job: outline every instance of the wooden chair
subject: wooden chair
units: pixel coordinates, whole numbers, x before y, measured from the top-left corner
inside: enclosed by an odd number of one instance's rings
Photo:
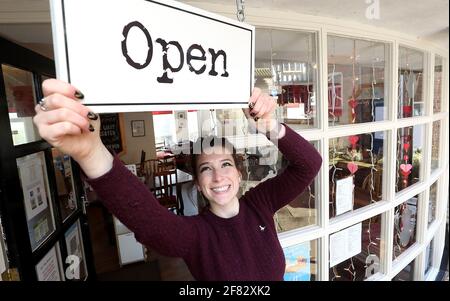
[[[145,177],[145,183],[150,185],[152,180],[153,182],[153,176],[156,172],[161,171],[162,171],[162,165],[160,160],[156,159],[150,159],[145,161],[140,164],[140,173],[141,171],[143,177]]]
[[[179,206],[177,198],[177,179],[176,168],[171,170],[166,170],[156,171],[153,175],[153,187],[152,189],[155,197],[160,203],[162,205],[169,209],[176,209],[178,213]]]
[[[176,158],[175,156],[171,156],[163,159],[160,159],[161,164],[161,170],[170,170],[178,168],[177,167]]]

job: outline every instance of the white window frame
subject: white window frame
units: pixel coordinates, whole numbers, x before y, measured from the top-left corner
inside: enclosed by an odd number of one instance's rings
[[[447,50],[415,37],[381,28],[343,20],[258,8],[246,7],[246,21],[258,28],[267,28],[308,32],[315,32],[317,36],[317,59],[319,70],[317,99],[327,98],[327,35],[335,35],[358,39],[371,40],[385,43],[389,46],[388,69],[389,76],[384,81],[391,84],[388,88],[390,104],[387,119],[376,123],[376,131],[387,131],[385,142],[388,151],[385,155],[385,172],[383,176],[383,200],[355,211],[330,219],[328,209],[328,172],[328,147],[330,138],[374,132],[374,123],[368,123],[328,127],[328,108],[327,101],[318,102],[318,128],[302,130],[298,132],[309,141],[317,141],[323,158],[322,170],[318,176],[320,185],[316,190],[320,203],[317,212],[317,224],[279,234],[281,245],[285,247],[304,242],[317,239],[317,280],[329,280],[328,247],[328,238],[330,234],[379,214],[382,214],[382,236],[385,242],[380,254],[381,258],[381,271],[367,280],[390,280],[414,259],[414,280],[434,280],[438,272],[445,241],[445,231],[448,196],[448,173],[449,169],[448,158],[448,66],[449,58]],[[397,79],[399,46],[416,49],[424,53],[424,84],[423,88],[425,105],[423,116],[397,119],[398,77]],[[425,125],[424,154],[419,182],[397,193],[395,191],[396,165],[395,167],[397,131],[399,128],[421,124]],[[392,259],[393,245],[394,213],[395,207],[415,195],[419,195],[416,242],[395,260]],[[436,54],[443,58],[443,66],[441,104],[441,112],[433,115],[434,71],[434,58]],[[440,167],[430,175],[431,157],[431,143],[432,121],[441,120],[439,156]],[[435,181],[439,181],[437,189],[436,220],[428,227],[428,206],[429,188]],[[230,6],[195,2],[195,6],[230,17],[235,19],[235,8]],[[426,247],[434,239],[432,262],[431,270],[424,276]]]

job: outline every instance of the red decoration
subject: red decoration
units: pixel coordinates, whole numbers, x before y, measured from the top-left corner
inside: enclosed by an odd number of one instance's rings
[[[358,136],[353,135],[348,137],[349,141],[351,144],[353,149],[357,148],[356,147],[356,143],[358,142],[359,138]]]
[[[173,111],[154,111],[153,110],[152,115],[162,115],[169,114],[173,114]]]
[[[404,155],[403,159],[404,159],[405,162],[407,162],[409,158],[408,155]]]
[[[403,108],[403,117],[410,117],[412,116],[411,112],[412,114],[412,106],[408,105],[410,106],[405,106],[401,107]]]
[[[406,153],[409,149],[410,145],[409,143],[405,143],[404,142],[403,147]]]
[[[410,164],[401,164],[400,166],[400,170],[403,176],[406,177],[411,173],[412,165]]]
[[[352,109],[351,108],[352,119],[352,123],[355,123],[356,117],[355,109],[358,104],[357,101],[353,98],[352,98],[348,100],[348,102],[350,106]]]
[[[347,165],[348,170],[350,171],[352,175],[358,170],[358,166],[354,163],[353,162],[349,162]]]
[[[355,109],[358,104],[356,100],[352,98],[348,100],[348,102],[352,109]]]

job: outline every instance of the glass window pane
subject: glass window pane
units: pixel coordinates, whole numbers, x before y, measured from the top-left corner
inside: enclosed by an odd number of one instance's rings
[[[416,241],[416,229],[417,206],[418,196],[415,196],[396,207],[394,211],[394,228],[393,251],[393,259],[397,258],[400,255]]]
[[[60,152],[54,147],[52,150],[53,163],[56,181],[56,185],[58,198],[58,203],[61,214],[61,217],[63,221],[73,212],[77,209],[77,205],[75,196],[71,165],[71,160],[69,156],[65,155]]]
[[[276,226],[279,233],[294,229],[316,224],[317,210],[317,205],[319,200],[318,195],[316,198],[316,191],[320,190],[315,188],[319,186],[319,174],[308,188],[294,200],[284,207],[277,211],[274,217]],[[277,174],[281,173],[288,163],[279,151],[279,163],[277,166],[278,170]],[[314,142],[313,144],[317,149],[318,143]]]
[[[395,276],[392,279],[392,281],[413,281],[414,279],[414,264],[415,260],[414,260],[409,264],[401,271]]]
[[[34,108],[37,103],[33,78],[33,74],[30,72],[6,65],[1,65],[2,69],[8,105],[9,116],[14,145],[18,145],[35,141],[40,140],[39,133],[32,120],[32,118],[35,114]]]
[[[420,175],[421,165],[423,161],[422,157],[423,145],[425,136],[424,125],[416,125],[416,126],[397,129],[397,170],[396,193],[410,186],[419,181]]]
[[[436,218],[436,214],[437,194],[437,184],[438,182],[437,181],[431,185],[430,190],[429,196],[428,219],[428,227]]]
[[[380,249],[384,242],[381,236],[381,214],[355,225],[330,235],[330,260],[329,279],[332,281],[358,281],[367,279],[380,271]]]
[[[36,272],[38,281],[63,281],[62,272],[63,271],[62,266],[61,257],[59,249],[59,244],[57,243],[38,263],[35,267]]]
[[[318,127],[317,112],[317,90],[318,68],[316,51],[317,51],[316,33],[285,30],[263,29],[256,29],[255,48],[255,76],[256,80],[255,85],[276,98],[278,104],[277,109],[277,116],[286,123],[295,129]]]
[[[434,123],[433,121],[432,132],[432,143],[431,164],[431,172],[439,168],[439,154],[440,134],[441,122],[439,121],[435,121]]]
[[[388,50],[387,44],[377,42],[333,36],[328,36],[327,40],[328,46],[328,121],[330,126],[386,120],[387,116],[387,104],[389,103],[387,85],[385,87],[384,82],[387,78]]]
[[[49,191],[48,181],[44,152],[40,152],[16,159],[22,188],[30,241],[33,251],[55,230],[52,204]]]
[[[425,274],[427,274],[432,266],[433,249],[434,241],[433,239],[429,244],[426,249],[425,256]]]
[[[442,94],[443,89],[442,88],[442,79],[443,63],[443,59],[439,55],[435,55],[434,79],[434,92],[433,109],[433,113],[437,113],[441,112]]]
[[[82,280],[86,278],[87,274],[84,252],[84,248],[81,233],[80,224],[78,220],[66,231],[65,236],[65,241],[67,250],[68,258],[72,265],[74,269],[70,269],[70,272],[66,272],[66,278],[69,280]]]
[[[284,281],[315,281],[317,278],[317,240],[314,240],[283,248],[284,253],[286,262],[286,267],[284,277]]]
[[[419,51],[399,46],[399,54],[398,84],[398,118],[402,118],[416,116],[420,116],[424,114],[424,105],[423,84],[424,62],[424,53]]]
[[[330,218],[334,217],[343,213],[369,205],[382,199],[383,165],[384,142],[385,132],[370,133],[330,139],[329,146],[329,177],[330,205],[329,214]]]
[[[237,151],[243,158],[242,180],[240,186],[240,195],[242,195],[251,188],[268,179],[273,177],[282,172],[288,163],[276,146],[267,139],[264,135],[258,134],[251,134],[248,128],[247,120],[241,109],[228,109],[226,110],[217,110],[214,112],[200,110],[198,117],[199,127],[202,128],[202,135],[214,134],[220,137],[226,137],[233,144]],[[317,206],[318,199],[315,194],[318,189],[318,176],[307,189],[288,205],[282,208],[276,213],[274,217],[278,232],[282,232],[307,226],[316,224]],[[317,149],[318,143],[314,142],[313,144]]]

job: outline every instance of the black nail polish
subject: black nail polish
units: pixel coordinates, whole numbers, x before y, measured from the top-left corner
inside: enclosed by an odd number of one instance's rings
[[[254,113],[250,113],[250,116],[254,117],[256,114]]]
[[[92,112],[88,112],[87,117],[91,120],[96,120],[98,119],[98,115],[96,115],[96,114]]]
[[[89,131],[94,132],[95,130],[95,129],[90,123],[89,127]]]
[[[259,117],[255,117],[254,120],[256,123],[259,119]]]
[[[84,94],[81,92],[77,90],[76,89],[74,96],[78,99],[84,99]]]
[[[249,103],[249,108],[252,109],[254,108],[254,104],[253,103]]]

